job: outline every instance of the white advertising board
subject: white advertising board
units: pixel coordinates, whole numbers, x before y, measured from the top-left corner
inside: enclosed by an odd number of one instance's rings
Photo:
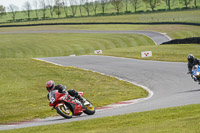
[[[152,55],[152,51],[144,51],[142,52],[141,53],[141,57],[144,57],[142,58],[147,57],[151,57]]]
[[[102,50],[95,50],[94,53],[97,54],[102,54]]]

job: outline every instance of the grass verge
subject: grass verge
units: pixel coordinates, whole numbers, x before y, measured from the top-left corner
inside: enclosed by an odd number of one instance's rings
[[[76,22],[82,23],[86,23],[91,22],[89,23],[106,22],[140,22],[144,23],[159,22],[185,22],[200,23],[200,16],[199,18],[200,13],[199,9],[195,10],[187,10],[183,11],[157,12],[148,13],[132,14],[124,15],[104,16],[95,16],[83,17],[65,18],[65,16],[61,16],[64,18],[60,19],[46,20],[35,21],[12,23],[6,23],[6,25],[12,25],[31,24],[35,24],[54,23],[78,23]],[[7,15],[4,16],[3,15],[0,22],[5,22],[10,19],[11,19],[11,16]],[[21,12],[21,16],[19,17],[20,14],[17,14],[16,19],[24,19],[24,17],[26,17],[23,12]]]
[[[127,133],[139,132],[146,133],[196,133],[200,132],[200,115],[199,113],[200,109],[200,105],[186,105],[188,106],[177,107],[157,110],[145,112],[134,113],[118,116],[114,116],[108,117],[89,120],[59,124],[51,125],[26,128],[6,131],[2,131],[5,133],[32,133],[36,132],[41,133],[50,133],[61,132],[70,130],[70,132],[75,133],[103,133],[101,132],[108,133],[122,133],[120,132]]]
[[[200,58],[200,52],[199,54],[200,44],[170,44],[168,45],[150,46],[142,46],[127,48],[117,48],[108,50],[104,50],[102,55],[111,56],[121,57],[132,58],[150,60],[168,61],[179,62],[187,62],[187,58],[188,54],[194,54],[196,58],[197,57]],[[152,51],[152,57],[148,57],[144,58],[141,57],[141,52],[144,51]]]
[[[21,32],[21,33],[30,31],[42,31],[40,32],[49,31],[56,31],[62,33],[62,31],[71,30],[98,30],[103,31],[110,30],[117,31],[142,30],[153,31],[158,32],[165,33],[173,39],[180,39],[192,37],[199,37],[200,35],[200,26],[179,25],[175,25],[171,24],[170,26],[168,25],[131,25],[125,24],[127,25],[67,25],[49,26],[40,26],[24,27],[20,27],[4,28],[0,28],[0,32],[4,33],[9,32]],[[76,36],[76,34],[73,35]]]

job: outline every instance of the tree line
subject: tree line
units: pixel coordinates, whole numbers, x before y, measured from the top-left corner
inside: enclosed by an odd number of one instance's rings
[[[31,14],[35,13],[35,19],[39,19],[39,13],[43,14],[42,15],[42,19],[46,19],[47,17],[47,12],[49,12],[50,16],[50,18],[53,18],[55,14],[59,19],[62,13],[63,14],[64,14],[66,18],[69,17],[75,17],[78,11],[81,17],[86,12],[89,17],[92,11],[94,15],[97,15],[97,9],[101,10],[101,15],[105,15],[105,10],[108,6],[110,4],[115,10],[118,15],[123,8],[125,9],[125,13],[130,13],[131,11],[127,8],[131,6],[136,14],[141,5],[141,3],[144,4],[152,10],[150,11],[155,11],[156,8],[160,6],[162,2],[164,2],[169,10],[171,10],[174,5],[175,1],[181,3],[186,9],[192,3],[193,7],[198,8],[198,3],[200,3],[200,0],[27,0],[24,4],[22,8],[22,10],[29,20],[31,19]],[[4,5],[0,5],[0,16],[6,15],[6,13],[11,15],[13,21],[15,21],[16,15],[19,11],[19,7],[13,4],[11,4],[7,7],[2,6]]]

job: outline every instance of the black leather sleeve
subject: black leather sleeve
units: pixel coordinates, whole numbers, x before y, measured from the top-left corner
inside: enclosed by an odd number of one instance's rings
[[[197,64],[200,65],[200,60],[198,58],[197,60]]]
[[[58,90],[59,93],[63,93],[66,87],[60,84],[56,85],[54,90]]]
[[[71,96],[76,97],[74,96],[78,96],[78,92],[73,89],[69,89],[71,90],[68,90],[68,92]]]
[[[188,62],[188,71],[191,72],[192,70],[192,64]]]
[[[49,100],[49,92],[47,95],[47,99]]]

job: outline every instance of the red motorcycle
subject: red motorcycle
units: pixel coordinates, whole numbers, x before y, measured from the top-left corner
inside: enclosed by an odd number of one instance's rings
[[[87,100],[85,99],[84,105],[77,99],[69,95],[70,94],[59,93],[58,90],[54,90],[50,92],[49,93],[49,106],[50,106],[54,109],[56,109],[57,113],[64,117],[68,119],[71,118],[73,117],[71,116],[78,116],[82,114],[83,112],[88,115],[93,115],[95,112],[95,108],[93,104]],[[83,98],[83,92],[78,92],[80,96],[81,95]]]

